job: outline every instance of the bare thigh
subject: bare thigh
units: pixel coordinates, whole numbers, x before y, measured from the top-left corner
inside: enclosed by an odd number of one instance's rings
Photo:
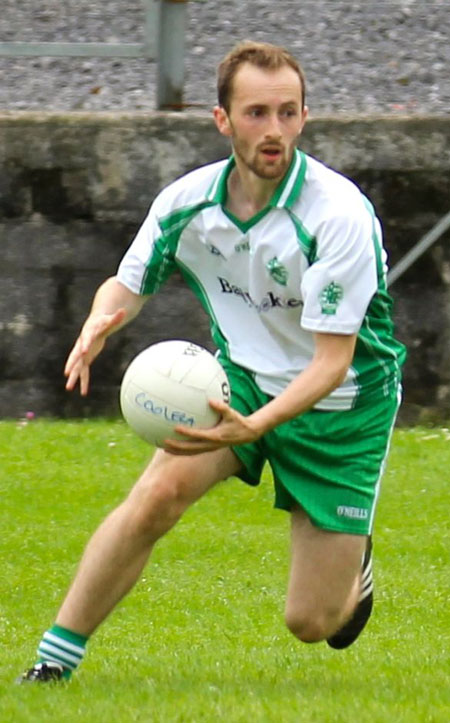
[[[286,607],[286,621],[288,626],[296,636],[307,642],[314,642],[328,637],[338,629],[353,610],[358,598],[361,564],[366,542],[366,536],[329,532],[314,526],[302,508],[296,507],[292,512],[291,541],[291,564]]]
[[[188,507],[201,497],[217,483],[238,473],[242,465],[231,449],[225,448],[212,452],[191,456],[180,456],[168,454],[162,450],[157,450],[149,464],[129,494],[124,504],[134,509],[136,515],[141,518],[150,515],[154,525],[159,516],[162,525],[170,527],[183,512]]]

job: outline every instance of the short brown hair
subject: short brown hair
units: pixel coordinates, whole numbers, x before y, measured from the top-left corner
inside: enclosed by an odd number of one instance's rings
[[[257,42],[247,40],[238,44],[226,55],[218,66],[217,80],[218,102],[228,113],[230,106],[233,80],[239,67],[246,62],[263,69],[272,70],[277,70],[285,66],[291,67],[298,75],[301,83],[302,95],[302,109],[305,103],[305,75],[300,65],[292,55],[282,47],[273,45],[269,43]]]

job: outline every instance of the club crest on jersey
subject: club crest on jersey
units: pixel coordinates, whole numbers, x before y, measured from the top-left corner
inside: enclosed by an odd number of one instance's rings
[[[336,314],[338,306],[343,297],[344,293],[343,287],[339,284],[335,282],[332,282],[323,288],[319,295],[319,299],[321,306],[321,313],[328,315],[332,315]]]
[[[267,262],[266,267],[272,279],[277,283],[281,285],[286,286],[288,278],[288,273],[286,268],[275,256]]]

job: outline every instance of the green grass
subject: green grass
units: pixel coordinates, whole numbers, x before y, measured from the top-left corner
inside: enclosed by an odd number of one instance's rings
[[[283,609],[288,567],[288,515],[272,508],[272,489],[269,474],[259,489],[252,489],[235,480],[222,484],[190,510],[176,528],[161,541],[140,583],[93,637],[83,665],[68,686],[13,686],[14,677],[35,660],[35,649],[42,633],[51,623],[87,539],[103,517],[119,502],[144,465],[149,450],[119,421],[60,422],[36,421],[21,426],[13,422],[0,422],[0,491],[2,500],[0,522],[1,579],[0,612],[0,723],[118,722],[193,723],[222,721],[232,723],[446,723],[450,722],[449,517],[450,432],[445,429],[397,429],[384,481],[375,531],[376,608],[366,632],[354,646],[339,654],[324,644],[307,646],[296,642],[283,625]]]

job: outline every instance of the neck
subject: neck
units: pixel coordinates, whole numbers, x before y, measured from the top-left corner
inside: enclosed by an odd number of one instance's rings
[[[229,176],[228,183],[227,208],[235,215],[242,220],[247,220],[266,207],[279,183],[281,179],[263,179],[257,176],[249,169],[241,163],[239,158],[236,158],[236,165]]]

